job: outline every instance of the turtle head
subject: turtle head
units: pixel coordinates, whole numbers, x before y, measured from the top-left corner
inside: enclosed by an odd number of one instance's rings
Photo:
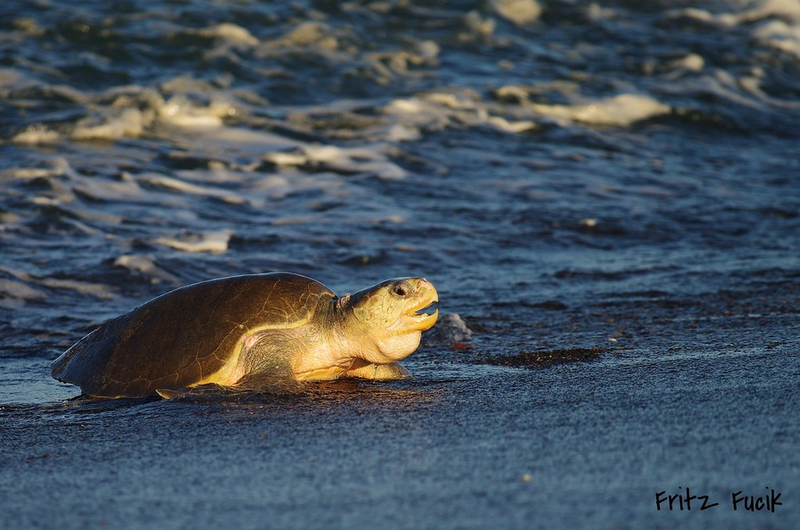
[[[424,278],[401,278],[386,281],[338,300],[337,306],[349,309],[346,325],[348,333],[362,337],[359,346],[360,356],[369,363],[382,364],[392,363],[404,358],[416,350],[419,345],[421,333],[434,325],[438,317],[438,309],[431,307],[438,302],[438,294],[432,284]]]

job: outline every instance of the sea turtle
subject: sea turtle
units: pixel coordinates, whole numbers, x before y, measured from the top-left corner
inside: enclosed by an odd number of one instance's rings
[[[81,339],[52,363],[52,376],[58,380],[78,385],[85,395],[104,398],[141,397],[158,394],[168,397],[178,391],[208,384],[247,390],[262,390],[297,385],[299,381],[326,380],[348,377],[375,379],[397,379],[409,374],[396,362],[417,350],[422,332],[434,326],[439,313],[431,307],[439,300],[434,286],[424,278],[391,279],[350,295],[339,297],[320,282],[291,272],[234,276],[200,282],[170,291],[108,322]]]

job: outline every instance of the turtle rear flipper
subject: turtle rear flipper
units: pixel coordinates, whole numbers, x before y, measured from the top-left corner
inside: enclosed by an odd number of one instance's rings
[[[161,397],[165,399],[181,398],[186,397],[189,391],[187,390],[160,389],[156,389],[155,392]]]
[[[161,388],[155,389],[155,393],[165,399],[182,399],[215,396],[219,396],[228,393],[229,388],[216,384],[211,383],[189,388],[177,388],[173,389],[167,388]]]

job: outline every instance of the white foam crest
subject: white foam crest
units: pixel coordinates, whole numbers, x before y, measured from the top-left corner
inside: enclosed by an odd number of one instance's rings
[[[399,142],[416,140],[422,138],[418,128],[405,125],[400,123],[396,123],[388,127],[385,132],[386,140],[390,142]]]
[[[476,11],[474,10],[467,13],[462,20],[465,30],[459,33],[458,39],[463,42],[469,42],[475,40],[488,40],[494,34],[496,27],[495,19],[489,18],[484,18]]]
[[[572,105],[552,105],[529,103],[529,107],[540,114],[557,119],[564,119],[594,125],[628,126],[636,122],[667,114],[672,110],[669,106],[647,96],[634,94],[621,94],[610,98],[600,99],[586,104]]]
[[[405,170],[388,160],[387,156],[380,151],[386,146],[375,145],[366,147],[352,148],[339,147],[330,145],[317,145],[303,144],[296,150],[292,152],[280,152],[267,154],[264,158],[274,164],[284,166],[291,166],[314,165],[340,173],[365,174],[373,174],[383,179],[395,180],[404,178],[406,174]]]
[[[56,131],[44,124],[32,124],[12,138],[13,143],[33,145],[54,143],[66,138],[80,141],[95,140],[113,141],[126,137],[137,137],[154,122],[155,114],[151,107],[154,98],[161,102],[159,95],[137,86],[116,87],[98,96],[88,97],[68,87],[47,86],[47,90],[57,92],[77,103],[92,105],[91,110],[95,115],[81,119],[69,130],[62,132]],[[109,99],[113,100],[111,104],[106,103]]]
[[[503,131],[517,133],[531,130],[536,128],[536,124],[530,120],[511,120],[503,116],[491,113],[487,104],[468,95],[464,97],[460,97],[454,93],[441,93],[437,92],[404,99],[394,100],[381,110],[386,114],[397,117],[406,129],[412,130],[449,127],[458,125],[463,126],[473,126],[488,125]]]
[[[391,83],[393,78],[397,75],[411,77],[425,75],[415,71],[413,67],[428,66],[433,66],[437,64],[440,51],[439,45],[433,41],[427,40],[425,41],[412,41],[412,50],[381,51],[364,53],[362,58],[371,68],[371,75],[376,83],[385,84]]]
[[[746,23],[750,23],[772,17],[787,19],[793,21],[800,21],[800,0],[762,0],[748,3],[749,7],[737,13],[712,13],[706,10],[698,8],[687,8],[672,10],[666,13],[668,19],[685,18],[720,27],[735,27]]]
[[[148,256],[136,255],[124,255],[119,257],[114,261],[114,265],[129,269],[131,271],[152,274],[156,269],[155,264],[152,258]]]
[[[777,17],[800,22],[800,0],[763,0],[753,3],[753,7],[742,14],[748,21],[759,20],[770,17]]]
[[[270,223],[274,226],[287,226],[308,224],[312,224],[319,221],[318,217],[311,215],[304,216],[292,216],[282,217],[274,220]]]
[[[141,274],[150,277],[150,282],[154,284],[160,283],[163,281],[174,284],[178,284],[178,279],[173,275],[158,267],[154,260],[151,256],[141,255],[121,255],[114,262],[115,266],[124,268],[135,274]]]
[[[141,135],[144,129],[152,123],[154,115],[150,112],[145,112],[132,108],[127,108],[117,115],[112,117],[108,117],[104,123],[97,125],[86,124],[89,120],[77,123],[70,136],[76,140],[117,140],[126,137],[137,137]]]
[[[74,291],[83,295],[89,295],[100,300],[110,300],[115,298],[116,296],[112,291],[109,285],[65,279],[46,278],[40,282],[47,287],[57,289]]]
[[[12,137],[11,142],[18,144],[39,145],[56,143],[61,139],[61,135],[56,131],[53,130],[42,124],[35,124],[29,126],[23,131]]]
[[[491,0],[492,9],[500,16],[516,24],[522,25],[530,23],[538,19],[541,14],[542,10],[541,6],[534,0]]]
[[[337,39],[332,29],[326,24],[314,21],[307,21],[301,23],[296,27],[285,34],[282,37],[265,42],[264,47],[268,50],[275,47],[312,47],[327,50],[335,50],[339,44]]]
[[[222,230],[203,232],[196,234],[190,234],[185,236],[181,239],[168,237],[162,237],[155,239],[155,243],[161,244],[177,250],[193,253],[223,253],[227,251],[230,239],[234,232],[232,230],[224,229]]]
[[[706,10],[698,8],[684,8],[670,11],[666,14],[666,18],[674,19],[685,18],[711,25],[723,27],[733,27],[739,24],[740,20],[739,16],[730,13],[714,14]]]
[[[6,176],[12,179],[26,180],[44,177],[45,178],[61,174],[59,170],[55,168],[10,168],[3,171],[2,175]]]
[[[256,46],[260,41],[252,35],[247,29],[232,23],[222,23],[199,30],[197,33],[205,37],[209,37],[221,39],[231,43],[247,46]]]
[[[236,106],[228,101],[221,99],[214,99],[206,106],[198,106],[191,103],[184,97],[179,95],[171,98],[157,109],[158,117],[160,123],[186,128],[197,129],[216,128],[223,125],[223,118],[233,116],[238,112]]]
[[[691,53],[684,56],[663,63],[659,63],[652,61],[645,64],[645,70],[648,75],[655,73],[659,73],[664,81],[671,81],[680,79],[688,75],[692,75],[703,71],[706,67],[706,60],[701,56],[695,53]]]
[[[61,133],[52,129],[45,124],[34,124],[13,136],[12,142],[20,144],[43,144],[54,143],[65,137],[73,140],[84,141],[96,140],[109,141],[138,137],[147,131],[153,132],[154,126],[184,129],[190,132],[202,132],[223,127],[224,119],[239,114],[242,105],[222,91],[215,93],[202,92],[202,97],[211,97],[207,104],[194,103],[184,94],[177,94],[166,100],[157,91],[136,86],[114,87],[90,100],[92,115],[77,122],[71,130]],[[202,91],[202,86],[194,84],[194,88]],[[181,83],[174,82],[172,88]]]
[[[434,93],[407,99],[393,101],[383,109],[385,113],[399,117],[402,123],[420,127],[465,125],[470,126],[489,125],[506,132],[517,133],[529,131],[536,128],[535,119],[545,117],[566,122],[577,122],[593,125],[628,126],[635,122],[670,113],[671,107],[647,96],[627,93],[573,105],[552,105],[528,102],[526,89],[516,87],[504,87],[498,92],[515,94],[518,105],[491,105],[471,97],[459,97],[454,93]],[[515,120],[499,114],[503,111],[514,116]]]
[[[528,120],[514,121],[510,121],[505,118],[498,116],[487,116],[486,121],[489,124],[502,131],[514,133],[522,133],[536,128],[535,122]]]
[[[171,190],[192,195],[212,197],[218,198],[230,204],[243,204],[246,202],[244,198],[238,194],[232,191],[193,184],[176,178],[154,173],[148,173],[139,176],[141,180],[150,184]],[[188,171],[182,174],[189,175],[192,173]]]
[[[689,71],[700,72],[705,66],[705,59],[700,55],[692,53],[671,62],[669,66],[682,69]]]
[[[222,118],[238,115],[240,106],[226,89],[220,90],[207,81],[197,80],[187,76],[179,76],[159,85],[159,90],[134,85],[114,88],[108,90],[96,98],[96,103],[101,104],[111,100],[110,109],[142,109],[150,117],[163,124],[192,126],[197,123],[201,126],[219,126]],[[192,101],[189,97],[195,97],[200,101],[208,101],[204,103]]]
[[[437,106],[420,97],[414,97],[412,98],[394,100],[382,109],[384,113],[395,115],[405,115],[423,118],[420,123],[428,122],[432,120],[424,118],[431,118],[436,119],[444,124],[448,121],[442,116],[440,118]]]

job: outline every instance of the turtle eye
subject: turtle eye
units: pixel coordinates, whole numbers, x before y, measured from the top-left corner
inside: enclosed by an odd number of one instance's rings
[[[403,283],[395,283],[391,288],[391,293],[399,297],[403,298],[409,295],[409,290],[407,286]]]

